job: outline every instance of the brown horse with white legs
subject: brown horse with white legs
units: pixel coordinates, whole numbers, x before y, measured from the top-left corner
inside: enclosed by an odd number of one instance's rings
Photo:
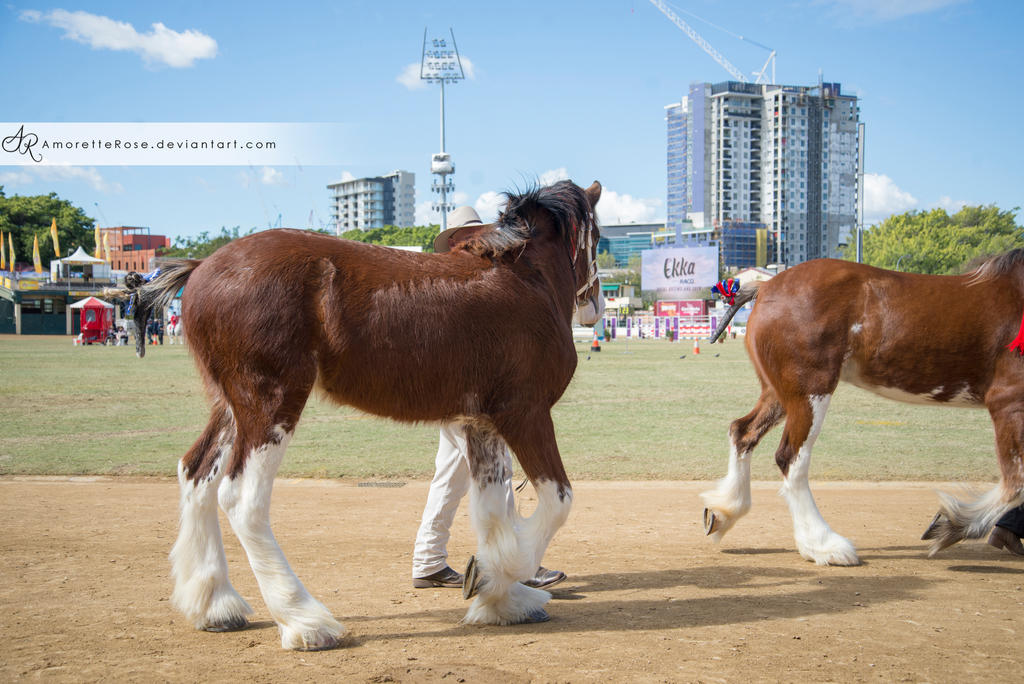
[[[843,261],[823,259],[803,263],[762,283],[744,285],[712,340],[719,335],[740,306],[757,298],[747,325],[746,346],[763,390],[752,412],[731,423],[729,471],[713,491],[703,493],[705,530],[717,541],[750,509],[750,454],[764,435],[785,417],[786,424],[775,458],[784,478],[783,492],[793,518],[796,543],[801,556],[819,564],[854,565],[860,562],[852,543],[830,529],[815,505],[808,483],[811,450],[838,382],[843,380],[888,398],[919,404],[987,408],[994,425],[1002,481],[992,492],[967,503],[942,494],[940,514],[924,538],[933,539],[930,555],[958,541],[984,536],[1004,512],[1024,502],[1024,331],[1021,318],[1024,310],[1024,250],[1015,250],[988,260],[964,276],[936,276],[901,273]]]
[[[270,531],[269,508],[273,479],[314,385],[338,403],[396,420],[461,422],[465,426],[472,477],[471,512],[478,537],[476,597],[464,620],[470,623],[509,624],[544,620],[549,594],[518,582],[533,575],[553,535],[568,516],[573,494],[557,448],[550,410],[567,386],[578,363],[570,326],[576,307],[587,308],[594,323],[604,308],[595,266],[599,234],[593,209],[602,191],[597,182],[585,190],[567,181],[510,196],[496,223],[469,228],[449,239],[453,249],[445,254],[411,253],[302,231],[272,230],[235,240],[206,259],[165,262],[148,284],[135,275],[130,280],[137,318],[166,303],[183,285],[182,314],[189,344],[213,404],[207,428],[179,463],[180,531],[171,554],[174,582],[173,603],[199,629],[218,631],[242,628],[251,609],[230,583],[217,518],[218,502],[243,546],[286,648],[309,650],[336,647],[343,630],[326,607],[310,595],[293,572]],[[503,454],[507,443],[538,492],[538,508],[528,520],[509,513],[505,500]]]

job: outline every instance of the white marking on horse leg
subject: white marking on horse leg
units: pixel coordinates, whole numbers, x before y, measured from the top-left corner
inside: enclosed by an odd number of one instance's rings
[[[475,479],[470,491],[471,514],[478,541],[477,560],[482,578],[479,591],[463,620],[467,623],[504,625],[524,622],[540,610],[551,597],[547,592],[523,586],[518,580],[529,578],[537,569],[534,550],[525,548],[518,529],[525,522],[517,513],[509,514],[505,491],[506,485],[503,481],[489,482],[480,487]]]
[[[194,483],[190,478],[181,461],[178,466],[180,501],[179,533],[170,555],[175,586],[171,598],[172,605],[181,612],[199,629],[235,629],[243,627],[252,609],[229,583],[227,564],[217,517],[217,489],[224,475],[223,466],[225,451],[231,447],[225,431],[219,439],[218,452],[209,475]]]
[[[558,483],[548,480],[538,480],[535,486],[538,498],[538,504],[533,514],[522,521],[520,536],[528,549],[532,545],[533,557],[531,563],[532,568],[526,578],[530,577],[537,567],[541,565],[543,556],[553,536],[565,522],[571,509],[573,497],[572,489],[568,487],[564,488],[560,496]]]
[[[541,612],[551,595],[544,591],[527,587],[518,582],[535,574],[538,564],[535,539],[527,539],[524,527],[531,527],[508,504],[508,472],[504,463],[505,443],[489,426],[467,426],[467,439],[473,467],[473,480],[470,490],[470,511],[478,542],[477,561],[481,578],[479,590],[463,621],[475,624],[515,624],[527,621]],[[560,517],[548,506],[531,528],[533,534],[544,533]]]
[[[731,439],[731,444],[727,475],[718,482],[715,489],[702,493],[700,497],[705,506],[714,513],[717,523],[715,532],[710,535],[714,542],[718,543],[737,521],[748,512],[751,506],[750,471],[750,452],[739,453],[735,439]]]
[[[267,607],[279,627],[283,648],[303,650],[317,650],[336,646],[344,630],[323,605],[310,595],[292,570],[275,539],[270,526],[269,511],[273,480],[292,435],[277,427],[278,441],[265,444],[251,450],[241,475],[223,481],[219,493],[220,505],[227,513],[233,529],[244,547]]]
[[[809,397],[812,413],[812,425],[805,441],[800,447],[796,459],[789,465],[782,492],[788,502],[794,525],[794,535],[799,552],[803,557],[820,565],[858,565],[859,561],[854,547],[850,541],[831,530],[815,504],[809,485],[808,476],[812,447],[819,433],[830,402],[831,395],[814,395]]]

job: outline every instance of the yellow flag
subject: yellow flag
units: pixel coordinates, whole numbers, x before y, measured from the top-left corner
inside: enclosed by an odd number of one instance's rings
[[[54,217],[51,224],[50,233],[53,241],[53,245],[56,258],[60,258],[61,255],[60,250],[59,239],[57,230],[57,226],[55,217]]]
[[[95,226],[94,237],[95,246],[94,257],[97,258],[101,258],[101,238],[100,229],[98,225]]]
[[[13,245],[12,235],[9,231],[8,236],[9,257],[10,265],[10,270],[14,271],[15,267],[15,253]]]
[[[3,234],[4,233],[0,232],[0,270],[6,270],[6,245],[3,239]]]
[[[43,272],[39,250],[38,235],[34,235],[33,254],[33,259],[34,269],[36,273],[41,273]]]
[[[103,247],[105,255],[105,259],[108,263],[110,260],[109,233],[110,231],[106,231],[103,235]]]

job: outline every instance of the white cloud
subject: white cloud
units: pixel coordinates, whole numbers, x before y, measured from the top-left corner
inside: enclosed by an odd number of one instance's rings
[[[427,82],[420,78],[420,63],[412,63],[405,66],[398,76],[396,77],[396,81],[410,90],[417,90],[426,88]]]
[[[541,174],[538,180],[540,187],[548,186],[563,180],[569,180],[570,178],[566,168],[564,166],[556,169],[546,171]]]
[[[830,5],[838,10],[847,12],[860,19],[883,21],[889,21],[913,15],[929,13],[940,9],[965,2],[967,0],[817,0],[816,4]]]
[[[265,185],[272,185],[283,186],[288,185],[283,174],[273,167],[262,167],[260,177],[260,182]]]
[[[430,83],[420,78],[421,65],[418,61],[405,66],[396,78],[396,81],[405,87],[410,90],[418,90],[426,88]],[[475,67],[468,57],[459,55],[465,77],[471,80],[475,80]]]
[[[954,200],[948,196],[942,196],[935,205],[937,208],[941,208],[950,214],[957,213],[969,203],[965,200]]]
[[[423,226],[440,223],[440,217],[438,213],[433,210],[431,201],[425,201],[417,204],[415,208],[415,216],[414,220],[416,225]]]
[[[64,30],[64,36],[93,48],[135,52],[141,55],[147,64],[160,63],[177,68],[192,66],[196,60],[213,58],[217,53],[217,43],[212,37],[193,29],[177,32],[159,22],[153,23],[150,32],[140,33],[130,23],[116,21],[108,17],[81,11],[70,12],[62,9],[55,9],[46,13],[30,10],[21,11],[20,18],[24,21],[35,23],[45,23]]]
[[[289,185],[283,173],[272,167],[265,166],[258,169],[251,167],[247,170],[241,171],[238,178],[246,189],[256,185],[288,186]]]
[[[480,195],[473,204],[474,208],[485,223],[492,222],[496,219],[499,211],[505,204],[506,198],[504,194],[496,191],[487,191]]]
[[[19,171],[17,172],[8,172],[0,173],[0,185],[25,185],[31,183],[34,179],[32,175],[23,171]]]
[[[123,186],[116,182],[111,182],[104,178],[96,168],[75,166],[49,165],[35,167],[25,170],[0,174],[0,185],[27,185],[39,182],[83,181],[90,185],[94,190],[104,193],[119,193],[124,192]]]
[[[663,201],[658,198],[635,198],[628,194],[623,194],[604,188],[596,208],[598,219],[601,224],[651,223],[659,220],[659,216],[663,216]]]
[[[864,175],[864,220],[867,226],[878,222],[893,214],[905,212],[917,207],[919,201],[909,193],[899,188],[892,179],[883,174],[868,173]]]

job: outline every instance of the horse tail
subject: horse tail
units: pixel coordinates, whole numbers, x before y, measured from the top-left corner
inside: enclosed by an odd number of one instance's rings
[[[178,292],[186,283],[190,275],[202,260],[178,259],[163,259],[158,261],[158,268],[150,274],[143,275],[133,271],[126,275],[124,289],[105,290],[106,295],[129,300],[128,313],[135,324],[136,352],[139,358],[145,357],[146,325],[152,310],[167,307]]]
[[[709,344],[713,344],[722,334],[740,308],[747,303],[755,299],[762,283],[761,281],[753,281],[742,285],[735,298],[734,303],[730,306],[722,320],[719,322],[715,331],[709,339]]]

